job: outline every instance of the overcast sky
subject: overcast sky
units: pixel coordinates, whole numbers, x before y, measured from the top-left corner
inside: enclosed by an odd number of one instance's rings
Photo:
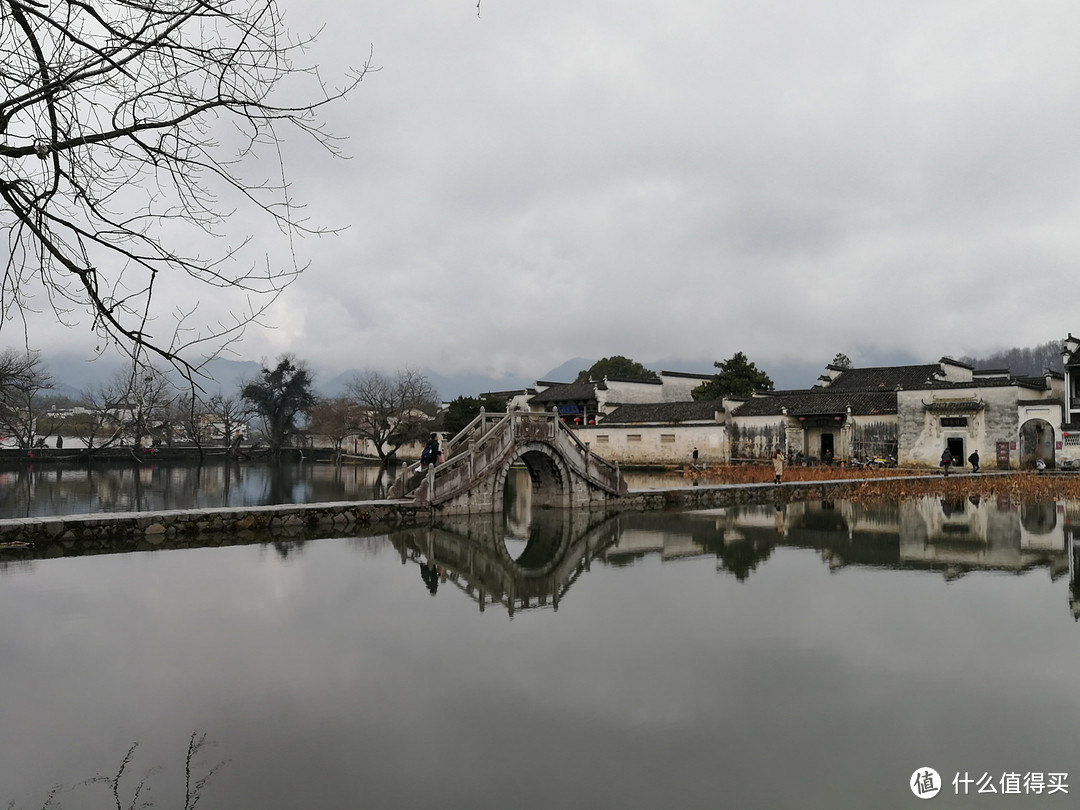
[[[808,360],[820,368],[841,350],[862,366],[904,353],[919,362],[1041,343],[1080,329],[1075,301],[1080,215],[1080,5],[1073,0],[874,0],[821,0],[817,3],[642,0],[484,0],[478,17],[474,0],[375,0],[345,5],[327,0],[283,0],[291,29],[307,33],[326,23],[312,57],[330,80],[368,56],[377,67],[348,100],[325,113],[329,130],[347,138],[348,161],[327,160],[313,149],[290,148],[288,172],[313,221],[348,228],[337,236],[303,241],[297,250],[312,266],[284,295],[268,320],[277,328],[251,332],[240,358],[258,360],[289,350],[327,374],[365,366],[538,375],[571,357],[622,354],[650,364],[674,358],[710,363],[742,350],[761,367]],[[242,214],[234,226],[269,234],[273,225]],[[40,338],[45,352],[61,344]]]

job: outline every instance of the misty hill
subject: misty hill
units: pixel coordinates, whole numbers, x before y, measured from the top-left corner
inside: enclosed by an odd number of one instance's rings
[[[1047,370],[1063,373],[1063,364],[1060,341],[1050,341],[1033,347],[1009,349],[980,358],[963,357],[958,360],[979,369],[1008,369],[1014,376],[1041,376]]]
[[[515,390],[533,386],[536,381],[572,382],[580,371],[590,368],[598,358],[574,357],[547,371],[534,376],[514,375],[493,376],[476,373],[445,374],[423,370],[445,402],[461,396],[476,396],[487,392]],[[43,358],[56,383],[54,393],[78,399],[85,390],[106,380],[124,367],[119,360],[103,357],[90,361],[74,357],[54,356]],[[1049,341],[1034,347],[1009,349],[979,358],[961,357],[960,361],[979,369],[1007,368],[1014,374],[1024,376],[1041,376],[1046,369],[1062,372],[1060,341]],[[202,383],[207,396],[218,394],[235,397],[244,383],[258,378],[262,364],[252,361],[217,359],[208,363],[205,370],[210,379]],[[824,360],[793,361],[759,365],[772,379],[777,390],[811,388],[828,361]],[[360,371],[354,370],[327,377],[314,368],[315,388],[320,395],[330,397],[343,395],[348,381]],[[667,358],[642,364],[654,371],[664,370],[710,374],[715,371],[711,363]],[[894,355],[875,357],[861,365],[905,365],[922,361],[899,353]]]
[[[43,357],[44,365],[53,378],[55,383],[52,393],[79,400],[85,391],[100,385],[128,368],[126,364],[117,358],[101,357],[89,361],[79,357],[58,355]],[[199,381],[207,397],[219,394],[226,396],[236,396],[245,382],[255,380],[261,371],[261,364],[253,361],[240,361],[221,358],[209,361],[203,370],[207,378]],[[173,374],[174,379],[179,383],[179,375]]]

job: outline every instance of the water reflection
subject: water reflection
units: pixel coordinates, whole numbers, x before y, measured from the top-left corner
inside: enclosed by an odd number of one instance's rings
[[[435,525],[396,532],[389,536],[403,563],[419,565],[421,580],[433,596],[439,592],[440,585],[450,585],[477,603],[480,612],[493,603],[501,604],[512,618],[517,611],[550,607],[557,610],[561,599],[582,574],[588,570],[593,559],[618,540],[619,521],[617,517],[565,510],[552,510],[536,515],[526,528],[523,537],[508,534],[501,515],[442,521]]]
[[[769,557],[773,548],[779,545],[819,549],[830,569],[856,565],[933,569],[954,580],[972,570],[1022,571],[1045,566],[1054,578],[1068,572],[1071,534],[1066,532],[1066,503],[1014,505],[1007,500],[992,501],[966,500],[962,502],[923,498],[891,504],[820,501],[769,506],[749,506],[688,512],[678,515],[637,515],[605,556],[621,565],[644,554],[656,553],[665,559],[709,555],[717,557],[719,567],[743,581]]]
[[[392,532],[388,538],[404,564],[417,565],[418,580],[433,596],[451,587],[473,600],[481,611],[497,602],[512,616],[522,610],[555,607],[596,559],[621,568],[654,554],[662,560],[714,558],[716,570],[744,582],[765,565],[778,547],[815,549],[831,571],[856,566],[938,571],[949,582],[976,570],[1018,573],[1044,567],[1053,579],[1069,574],[1070,612],[1080,621],[1080,541],[1073,528],[1080,516],[1080,502],[1014,503],[1007,495],[991,499],[952,497],[869,502],[825,501],[735,507],[683,512],[608,513],[531,508],[529,475],[522,469],[509,476],[503,514],[442,519],[433,524]],[[320,495],[322,500],[353,500],[378,489],[378,468],[294,467],[242,471],[232,468],[83,471],[80,475],[51,470],[54,482],[95,491],[96,503],[118,504],[124,480],[146,479],[135,490],[132,508],[149,508],[177,480],[190,506],[244,505]],[[64,556],[260,543],[273,550],[283,561],[297,555],[315,534],[297,528],[287,532],[182,537],[168,542],[118,539],[105,548],[92,549],[45,540],[30,547],[0,547],[0,573],[25,570],[32,560]]]
[[[910,773],[928,763],[949,779],[956,772],[1069,771],[1076,725],[1074,674],[1080,666],[1080,648],[1069,642],[1077,596],[1076,503],[1014,504],[1006,499],[861,503],[830,501],[688,513],[591,514],[532,509],[525,486],[509,494],[506,520],[457,520],[386,534],[306,540],[289,536],[216,540],[227,547],[148,553],[76,558],[80,549],[60,547],[64,560],[15,563],[0,580],[0,633],[6,701],[0,701],[0,806],[42,807],[51,785],[112,772],[132,741],[140,741],[139,766],[168,765],[154,777],[154,794],[171,798],[184,779],[175,744],[197,728],[220,745],[208,761],[229,760],[207,789],[206,807],[417,807],[435,800],[444,808],[502,807],[739,808],[811,807],[838,810],[911,805]],[[943,807],[1030,807],[1057,799],[939,797]]]
[[[375,465],[337,465],[307,462],[284,462],[275,465],[220,462],[201,464],[157,462],[123,464],[89,461],[81,463],[28,466],[0,471],[0,518],[104,512],[119,512],[230,507],[378,499],[383,497],[394,473]]]
[[[277,465],[217,461],[194,464],[187,462],[134,459],[129,463],[88,459],[78,462],[20,466],[0,470],[0,519],[48,515],[229,507],[378,499],[385,498],[396,473],[376,465],[336,465],[319,462],[283,462]],[[514,521],[528,511],[528,474],[522,469],[511,472],[518,485],[511,484],[506,496],[513,505],[516,501]],[[639,475],[635,487],[655,480],[656,485],[682,486],[682,477],[656,476],[646,478]]]

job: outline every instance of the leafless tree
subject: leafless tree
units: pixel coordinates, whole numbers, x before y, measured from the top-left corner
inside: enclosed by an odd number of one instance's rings
[[[312,41],[291,37],[273,0],[0,0],[0,226],[8,241],[0,292],[0,315],[36,310],[43,295],[62,322],[76,323],[80,313],[90,313],[101,344],[116,343],[138,362],[154,354],[190,374],[197,369],[185,358],[197,348],[205,356],[242,333],[304,267],[288,248],[283,267],[248,254],[250,234],[221,238],[235,208],[251,204],[267,215],[288,238],[322,231],[300,218],[284,172],[281,148],[290,131],[307,136],[333,156],[339,152],[315,115],[321,107],[346,95],[366,75],[368,64],[348,74],[338,87],[326,86],[315,67],[297,63]],[[243,302],[229,317],[210,316],[204,325],[196,312],[159,299],[159,288],[189,277],[212,289],[235,290]]]
[[[118,373],[99,385],[84,392],[82,397],[90,414],[79,434],[89,448],[100,448],[126,441],[138,448],[143,438],[157,433],[164,434],[167,427],[169,411],[177,397],[177,390],[164,373],[152,367],[135,369],[136,374]]]
[[[207,401],[207,412],[220,429],[223,445],[230,448],[234,448],[242,438],[247,426],[244,416],[245,410],[243,403],[236,397],[222,394],[216,394]]]
[[[355,405],[356,432],[362,437],[370,440],[383,463],[390,464],[401,445],[423,438],[437,412],[438,395],[432,383],[420,372],[407,368],[391,376],[375,371],[368,371],[354,377],[347,386],[348,396]]]
[[[42,393],[53,388],[53,379],[43,367],[38,353],[34,351],[18,351],[10,348],[0,351],[0,429],[11,435],[22,449],[29,449],[35,442],[38,419],[41,414],[40,402]]]
[[[351,435],[356,434],[356,407],[348,398],[334,398],[318,402],[309,412],[308,430],[310,434],[317,435],[329,440],[335,451],[335,462],[341,463],[343,441]]]
[[[118,393],[114,391],[112,382],[104,381],[82,391],[80,397],[85,412],[79,418],[68,421],[66,428],[85,443],[88,450],[98,449],[110,446],[120,442],[124,425],[119,417],[119,408],[123,402],[126,389]]]
[[[127,423],[126,433],[132,438],[134,446],[139,447],[144,436],[153,439],[163,439],[171,441],[173,405],[178,396],[176,388],[164,373],[152,367],[142,367],[129,383],[126,409]]]
[[[190,392],[179,393],[163,410],[161,424],[164,439],[167,445],[171,446],[178,441],[190,442],[201,450],[212,432],[206,405],[202,398]]]

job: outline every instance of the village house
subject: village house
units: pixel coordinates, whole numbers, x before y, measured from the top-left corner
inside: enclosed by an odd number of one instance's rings
[[[698,449],[698,461],[701,465],[730,463],[730,445],[727,439],[726,415],[721,401],[682,401],[622,405],[598,422],[575,429],[579,438],[601,457],[628,465],[677,465],[693,461],[693,450]]]
[[[961,466],[971,453],[978,449],[983,466],[1009,469],[1033,467],[1039,458],[1052,468],[1063,445],[1055,425],[1062,425],[1063,375],[1049,372],[1040,377],[1017,377],[1004,370],[979,370],[947,357],[932,364],[857,369],[829,366],[814,388],[803,391],[764,392],[732,410],[730,433],[733,457],[763,458],[762,447],[780,447],[791,457],[825,462],[882,457],[906,466],[937,466],[946,447]]]
[[[1038,377],[1014,376],[1007,370],[981,370],[947,357],[935,363],[888,367],[846,368],[830,365],[811,389],[760,392],[743,401],[705,402],[661,400],[658,384],[639,384],[634,393],[643,398],[656,391],[654,402],[632,401],[621,391],[622,407],[611,407],[610,382],[543,387],[528,402],[535,409],[554,407],[575,419],[566,419],[600,456],[625,464],[679,464],[689,461],[695,447],[702,462],[725,463],[766,459],[778,448],[793,462],[839,463],[876,458],[906,466],[936,467],[946,447],[960,466],[977,449],[984,468],[1017,469],[1032,468],[1040,458],[1049,468],[1080,466],[1080,341],[1070,335],[1065,344],[1065,375],[1049,371]]]
[[[1080,340],[1070,334],[1063,344],[1064,374],[1046,371],[1042,376],[1014,376],[1006,369],[981,370],[947,357],[929,364],[863,368],[828,366],[812,388],[759,392],[744,400],[695,402],[689,393],[712,376],[663,371],[655,381],[606,379],[577,383],[537,382],[535,388],[506,393],[509,410],[556,411],[599,456],[627,465],[678,465],[691,462],[696,448],[701,465],[766,460],[779,448],[791,462],[834,463],[879,459],[905,466],[937,467],[946,447],[958,464],[967,465],[967,458],[977,449],[985,469],[1027,469],[1041,460],[1049,467],[1080,467]]]
[[[1061,427],[1062,464],[1072,467],[1080,467],[1080,340],[1069,334],[1064,342],[1062,349],[1064,372],[1064,383],[1063,411]]]
[[[682,402],[691,400],[691,391],[711,379],[711,375],[666,371],[660,371],[656,380],[635,380],[606,377],[600,380],[590,380],[586,382],[562,383],[538,381],[532,394],[515,399],[514,403],[534,412],[557,410],[568,424],[589,425],[610,414],[622,405]]]

